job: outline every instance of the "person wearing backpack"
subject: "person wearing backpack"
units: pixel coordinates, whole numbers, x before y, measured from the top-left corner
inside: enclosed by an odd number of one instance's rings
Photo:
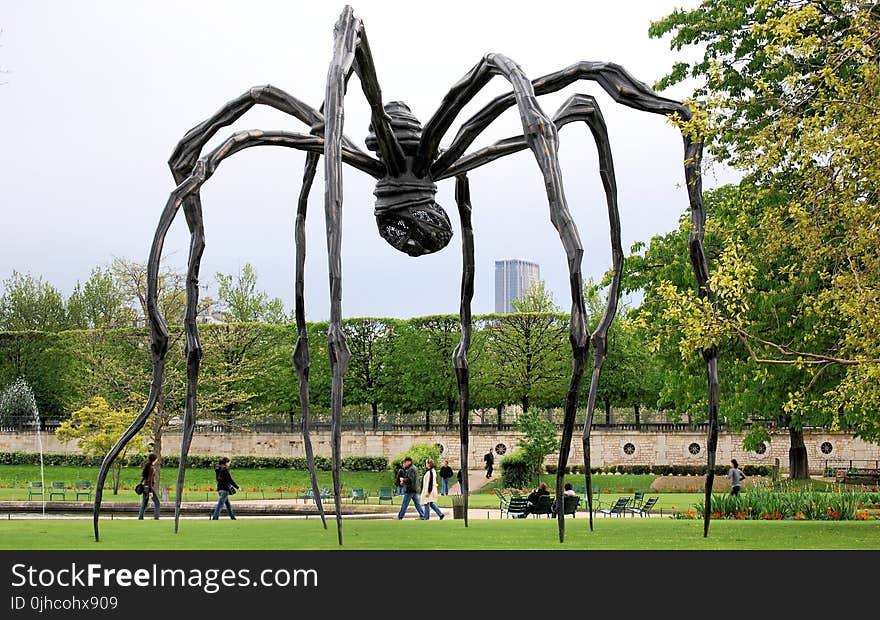
[[[215,470],[215,477],[217,482],[218,502],[213,512],[211,519],[218,520],[221,511],[224,506],[230,518],[234,520],[236,519],[229,497],[240,489],[233,479],[229,471],[231,461],[229,457],[221,457]]]
[[[735,496],[739,494],[742,481],[747,477],[740,468],[736,459],[731,459],[731,467],[728,472],[728,477],[731,482],[731,489],[730,494]]]
[[[157,486],[158,482],[158,474],[156,467],[159,458],[156,453],[150,453],[147,460],[142,468],[142,476],[143,492],[139,512],[138,519],[143,520],[144,516],[149,500],[152,499],[154,504],[154,519],[160,519],[160,505]]]

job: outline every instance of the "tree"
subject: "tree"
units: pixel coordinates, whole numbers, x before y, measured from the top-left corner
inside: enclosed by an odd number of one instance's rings
[[[813,330],[814,323],[794,309],[803,297],[816,293],[816,278],[783,276],[785,265],[767,261],[760,251],[766,235],[755,223],[763,211],[751,202],[750,180],[739,186],[726,186],[706,194],[707,222],[706,250],[712,266],[711,282],[717,298],[710,304],[693,297],[694,278],[686,266],[687,223],[684,218],[678,231],[654,238],[643,254],[626,258],[625,289],[641,288],[645,293],[645,300],[632,319],[634,324],[646,330],[651,340],[651,348],[665,364],[663,400],[671,401],[680,413],[705,410],[705,392],[698,352],[705,342],[712,341],[719,344],[719,369],[723,392],[725,418],[730,426],[740,428],[751,419],[758,419],[753,436],[747,436],[746,447],[767,438],[767,425],[790,431],[790,475],[799,478],[809,474],[802,434],[803,426],[831,424],[828,412],[804,402],[794,408],[790,401],[795,390],[803,394],[826,391],[838,378],[833,368],[817,374],[815,367],[786,364],[755,365],[748,340],[739,336],[738,327],[747,323],[762,337],[793,343],[823,338]],[[751,256],[747,267],[737,257]]]
[[[532,474],[532,481],[538,481],[543,465],[544,459],[549,455],[559,450],[559,442],[556,425],[536,412],[522,412],[517,419],[517,430],[524,435],[519,441],[518,448],[522,451],[525,458],[531,466]]]
[[[787,365],[810,377],[789,393],[783,408],[795,422],[806,413],[829,416],[832,428],[848,425],[865,440],[880,440],[880,381],[880,230],[875,223],[880,189],[880,117],[877,103],[880,86],[880,7],[869,1],[708,0],[694,10],[678,10],[651,26],[651,36],[671,35],[672,49],[701,45],[702,58],[694,62],[679,62],[659,83],[660,88],[692,77],[701,81],[694,95],[702,98],[705,111],[694,120],[705,134],[711,155],[746,172],[749,193],[739,196],[746,220],[752,220],[751,243],[728,243],[718,261],[727,273],[713,279],[719,297],[727,294],[726,307],[687,308],[702,315],[712,330],[689,330],[688,339],[729,335],[742,344],[753,363],[767,367]],[[796,444],[790,456],[794,476],[806,476],[806,451]],[[780,284],[765,295],[755,281],[767,277]],[[783,291],[792,296],[778,313],[772,305]],[[762,331],[775,317],[782,329],[769,333]],[[765,314],[749,312],[745,300]]]
[[[378,429],[379,407],[386,384],[389,380],[385,369],[395,332],[395,322],[387,319],[369,318],[343,320],[343,327],[352,355],[346,375],[346,400],[353,404],[365,404],[370,406],[372,418],[372,429]]]
[[[182,414],[185,395],[186,371],[182,323],[184,319],[186,304],[186,275],[165,266],[159,270],[157,293],[159,310],[169,328],[169,340],[162,386],[151,418],[154,452],[161,456],[163,431],[172,420]],[[147,298],[147,264],[116,257],[113,261],[110,268],[128,306],[135,309],[144,321],[148,321]],[[200,298],[197,312],[211,305],[213,301],[207,296]],[[144,349],[141,359],[150,362],[149,349]],[[156,469],[161,473],[160,466]]]
[[[570,348],[567,343],[568,327],[567,317],[560,312],[544,282],[539,280],[526,294],[512,302],[515,312],[481,317],[485,321],[484,332],[487,351],[492,359],[489,365],[490,383],[494,385],[498,394],[505,396],[505,402],[514,402],[520,405],[524,414],[533,403],[546,408],[558,407],[563,400],[570,371]]]
[[[76,329],[99,329],[129,327],[135,324],[135,310],[125,303],[125,292],[110,268],[95,267],[88,280],[83,284],[77,283],[74,291],[68,299],[67,306],[70,327]]]
[[[69,420],[62,423],[56,431],[56,436],[60,442],[65,443],[75,440],[82,454],[98,456],[106,455],[126,429],[130,426],[136,416],[135,412],[124,409],[112,409],[104,398],[96,397],[91,399],[88,405],[72,413]],[[127,463],[127,456],[130,450],[144,450],[147,446],[147,434],[143,429],[123,450],[112,465],[112,482],[114,495],[118,493],[121,467]]]
[[[257,292],[257,274],[251,263],[245,263],[239,273],[235,276],[218,272],[216,276],[219,284],[218,301],[228,322],[262,322],[279,324],[286,322],[287,318],[284,311],[283,303],[278,297],[270,299],[267,293],[263,291]]]
[[[445,410],[447,414],[447,427],[452,427],[458,404],[458,387],[452,363],[452,355],[460,337],[459,317],[451,315],[436,315],[411,319],[397,324],[385,367],[387,377],[394,377],[394,381],[385,382],[382,401],[387,409],[396,409],[404,414],[424,411],[426,428],[430,428],[430,416],[432,411]]]
[[[35,279],[32,275],[13,271],[12,276],[3,282],[3,292],[0,296],[0,331],[60,331],[68,327],[67,312],[62,294],[53,286],[39,277]]]

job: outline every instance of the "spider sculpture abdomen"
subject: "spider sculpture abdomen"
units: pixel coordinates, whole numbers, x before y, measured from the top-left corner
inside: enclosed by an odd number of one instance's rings
[[[406,158],[407,169],[403,174],[387,176],[378,181],[374,193],[376,197],[375,215],[380,234],[392,247],[411,256],[418,256],[435,252],[445,247],[453,236],[450,219],[442,207],[435,200],[437,188],[430,178],[420,177],[411,172],[413,158],[417,152],[421,136],[421,125],[405,103],[395,101],[385,105],[385,110],[391,119],[391,128],[401,147]],[[371,125],[370,133],[364,142],[370,150],[379,153],[378,142]]]

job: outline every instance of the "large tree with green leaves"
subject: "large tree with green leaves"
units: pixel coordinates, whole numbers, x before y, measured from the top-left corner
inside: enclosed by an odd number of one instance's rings
[[[652,36],[670,35],[673,49],[699,47],[701,59],[677,63],[657,86],[664,87],[692,77],[699,81],[694,96],[700,99],[705,111],[696,118],[714,158],[745,171],[748,190],[739,196],[743,214],[736,227],[751,226],[749,243],[729,239],[717,258],[713,289],[723,305],[693,304],[682,306],[682,311],[706,327],[688,329],[686,335],[693,342],[723,335],[737,338],[753,362],[767,367],[789,365],[809,378],[795,383],[783,406],[795,429],[804,415],[829,415],[831,426],[851,425],[857,434],[869,440],[880,440],[880,381],[880,228],[876,224],[880,169],[880,97],[880,9],[876,1],[708,0],[695,9],[679,10],[651,26]],[[803,447],[793,446],[792,466],[798,476],[806,475]],[[757,282],[768,277],[777,284],[767,296]],[[671,305],[684,298],[670,288],[666,293]],[[790,294],[788,303],[777,307],[780,293]],[[766,330],[774,316],[779,329]]]
[[[11,277],[3,281],[3,290],[0,294],[0,331],[59,331],[69,328],[69,323],[65,299],[60,291],[40,277],[35,278],[30,274],[24,274],[14,271]]]

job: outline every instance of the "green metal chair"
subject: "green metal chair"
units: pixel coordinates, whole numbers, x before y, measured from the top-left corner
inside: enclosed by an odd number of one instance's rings
[[[380,505],[383,500],[387,500],[393,504],[394,493],[394,489],[390,487],[382,487],[377,490],[378,502]]]
[[[43,498],[45,497],[44,492],[43,483],[39,481],[35,482],[28,482],[28,500],[30,500],[36,496]]]
[[[63,501],[66,499],[66,483],[59,481],[52,481],[49,493],[49,497],[50,501],[55,497],[53,496],[59,495]]]
[[[75,499],[78,500],[82,496],[86,497],[87,499],[91,499],[93,490],[92,483],[89,481],[76,481],[74,485],[75,491]]]

